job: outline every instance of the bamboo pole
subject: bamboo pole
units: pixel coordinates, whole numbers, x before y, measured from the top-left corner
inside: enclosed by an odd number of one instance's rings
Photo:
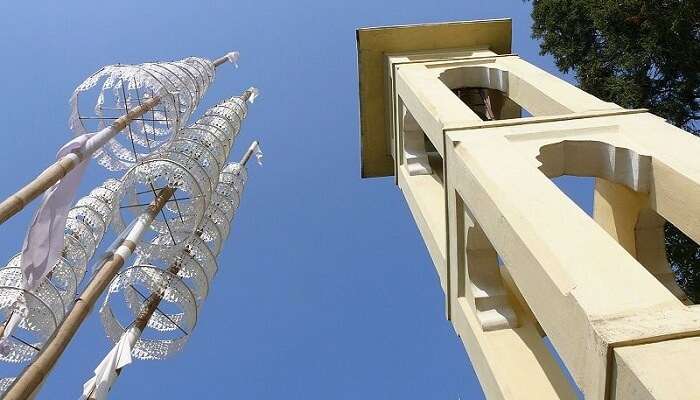
[[[142,334],[152,316],[157,310],[165,294],[163,289],[161,291],[152,293],[147,299],[134,322],[123,335],[129,335],[130,347],[134,346]],[[167,270],[165,270],[176,276],[180,269],[180,264],[174,263]],[[123,368],[120,368],[115,371],[116,375],[108,382],[109,386],[108,390],[111,390],[115,380],[121,373]],[[89,395],[88,400],[96,400],[95,394],[96,382],[94,382]]]
[[[228,61],[228,57],[225,55],[213,61],[213,65],[216,67],[217,67],[223,64]]]
[[[167,187],[160,191],[154,200],[140,216],[129,232],[110,258],[99,268],[80,296],[76,299],[75,304],[36,358],[22,373],[7,391],[4,397],[5,400],[27,400],[43,382],[101,295],[135,249],[136,245],[144,231],[149,226],[166,203],[175,192],[175,188]]]
[[[140,337],[146,327],[148,322],[157,310],[163,297],[164,291],[152,293],[147,299],[134,322],[128,330],[123,333],[123,335],[129,335],[130,343],[132,348]],[[257,140],[252,142],[247,150],[242,157],[239,163],[245,166],[252,156],[259,144]],[[180,264],[174,263],[165,270],[176,276],[180,269]],[[109,381],[109,390],[114,385],[114,381],[120,376],[123,368],[118,368],[114,377]],[[87,400],[97,400],[94,393],[96,381],[90,390],[90,394]],[[250,96],[250,92],[246,91],[244,95],[246,100]],[[195,235],[201,235],[201,231],[197,231]]]
[[[161,102],[160,97],[156,96],[149,99],[120,117],[109,126],[100,131],[88,141],[83,152],[75,151],[61,158],[48,167],[29,183],[0,203],[0,225],[6,221],[21,210],[29,203],[38,197],[65,176],[79,164],[90,157],[95,151],[115,136],[135,119],[151,110]],[[225,55],[212,62],[216,68],[229,59]]]
[[[249,160],[255,152],[257,147],[259,146],[259,142],[257,140],[252,142],[250,146],[244,154],[240,162],[240,164],[245,166]]]
[[[100,147],[115,136],[135,119],[141,116],[152,109],[162,101],[157,96],[149,99],[139,106],[134,108],[116,120],[108,127],[100,131],[88,141],[83,152],[75,151],[64,156],[47,168],[28,184],[9,197],[0,204],[0,225],[21,210],[30,202],[38,197],[65,176],[79,164],[90,157]]]

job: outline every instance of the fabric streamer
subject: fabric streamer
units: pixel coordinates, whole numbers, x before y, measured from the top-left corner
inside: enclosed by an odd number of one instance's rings
[[[112,349],[94,371],[95,375],[86,382],[83,387],[83,392],[79,400],[86,400],[92,396],[97,400],[102,400],[106,399],[112,383],[117,375],[117,370],[121,369],[132,362],[131,352],[133,345],[137,339],[133,330],[127,330],[122,336]]]
[[[35,290],[51,270],[57,261],[64,247],[64,233],[67,216],[84,171],[87,165],[86,161],[81,161],[77,166],[58,182],[45,192],[42,203],[38,209],[27,232],[22,248],[20,263],[22,273],[23,289],[30,291]],[[22,311],[26,313],[25,298],[21,297],[15,301],[15,309],[6,324],[0,339],[0,353],[5,354],[9,352],[9,339],[22,318]],[[90,133],[78,136],[63,146],[58,152],[56,158],[59,159],[73,152],[82,151],[86,143],[94,134]]]
[[[250,87],[248,90],[251,94],[248,100],[251,104],[254,103],[256,98],[260,96],[260,90],[254,87]]]
[[[235,67],[238,68],[238,64],[237,63],[239,59],[240,55],[241,54],[237,51],[233,51],[226,54],[226,56],[225,56],[230,63],[234,64]]]
[[[32,290],[38,287],[56,262],[64,246],[64,231],[68,212],[73,201],[82,176],[87,165],[86,161],[82,160],[78,165],[58,182],[45,192],[42,203],[38,209],[27,232],[23,245],[20,267],[22,271],[24,286],[24,290]],[[88,140],[94,134],[88,133],[76,137],[61,148],[57,155],[57,160],[73,152],[81,152]]]
[[[263,159],[264,155],[259,144],[256,144],[254,151],[254,156],[255,154],[257,164],[261,166],[263,165]]]

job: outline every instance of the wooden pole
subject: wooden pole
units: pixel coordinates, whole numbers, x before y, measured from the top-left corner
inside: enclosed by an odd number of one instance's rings
[[[113,254],[97,271],[82,293],[76,300],[75,304],[36,358],[22,373],[7,391],[4,397],[5,400],[27,400],[43,382],[101,295],[135,249],[138,241],[145,230],[152,222],[163,207],[175,192],[175,188],[167,187],[160,190],[157,196],[142,214]]]
[[[108,127],[97,133],[85,146],[90,151],[80,152],[73,152],[59,159],[28,184],[0,203],[0,225],[21,210],[29,203],[47,190],[65,176],[79,164],[90,157],[99,147],[115,136],[136,118],[140,117],[160,103],[161,99],[157,97],[152,97],[139,106],[134,108],[116,120]]]

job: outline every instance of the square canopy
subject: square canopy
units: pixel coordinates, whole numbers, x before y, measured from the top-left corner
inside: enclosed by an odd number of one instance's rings
[[[497,54],[508,54],[511,50],[511,20],[507,19],[487,20],[361,28],[356,31],[358,58],[360,110],[361,162],[361,173],[363,178],[388,176],[393,175],[393,164],[388,147],[386,131],[388,125],[386,119],[387,112],[386,108],[385,54],[418,51],[434,50],[487,48]]]

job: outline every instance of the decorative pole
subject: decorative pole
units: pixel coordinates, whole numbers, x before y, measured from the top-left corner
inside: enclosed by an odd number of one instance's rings
[[[49,222],[58,228],[33,235],[31,227],[22,251],[0,272],[0,298],[6,298],[0,310],[6,314],[5,322],[0,326],[0,360],[10,362],[25,362],[31,359],[60,322],[75,299],[77,287],[83,279],[89,260],[93,255],[112,219],[112,207],[122,183],[111,179],[79,201],[74,208],[65,212],[63,221],[55,220],[59,212],[51,212]],[[155,150],[165,142],[155,140],[177,130],[180,123],[189,116],[212,81],[215,67],[226,61],[237,62],[238,53],[232,52],[214,62],[192,57],[176,62],[151,63],[133,66],[125,65],[107,66],[91,76],[75,90],[71,100],[71,126],[79,137],[87,138],[83,148],[67,154],[56,163],[79,161],[75,154],[102,154],[100,162],[104,164],[106,156],[101,148],[108,141],[111,149],[120,144],[114,141],[116,133],[128,127],[128,138],[136,143],[143,134],[153,133],[153,140],[148,145],[148,151]],[[52,242],[53,252],[45,253],[34,249],[38,243]],[[111,117],[105,114],[105,110],[126,111],[125,115]],[[81,111],[80,107],[86,105],[95,115]],[[149,109],[152,119],[139,118]],[[37,268],[35,259],[44,259],[42,268]],[[23,337],[13,335],[14,328],[20,328]],[[100,130],[94,134],[85,134],[91,127]],[[105,121],[112,121],[111,126],[104,127]],[[90,101],[90,94],[95,99],[94,107]],[[70,196],[64,196],[63,202],[70,201]],[[160,111],[154,108],[161,103]]]
[[[123,233],[115,251],[109,254],[62,323],[32,364],[21,374],[5,395],[4,399],[26,399],[36,391],[73,337],[98,298],[123,265],[126,259],[138,248],[141,255],[163,255],[176,254],[187,245],[187,241],[204,217],[205,211],[217,183],[220,171],[217,165],[222,165],[240,129],[240,125],[247,112],[246,100],[252,101],[258,92],[252,87],[241,96],[231,98],[208,110],[202,117],[189,127],[178,132],[170,143],[152,154],[140,160],[123,178],[118,197],[127,204],[115,210],[113,222],[117,228],[124,227],[124,214],[132,213],[137,215],[130,226],[121,229]],[[142,203],[138,196],[151,193],[154,197],[151,202]],[[178,198],[175,194],[176,190],[184,195]],[[159,220],[155,219],[158,215],[163,217]]]
[[[240,162],[227,165],[221,175],[216,191],[222,195],[212,199],[207,216],[196,232],[189,246],[165,270],[154,267],[160,260],[148,259],[140,260],[132,267],[120,273],[111,284],[109,292],[100,311],[107,335],[117,343],[95,370],[95,376],[84,384],[82,400],[104,400],[123,368],[130,364],[132,351],[140,359],[162,359],[181,349],[194,327],[197,312],[207,294],[216,271],[216,259],[221,246],[213,246],[217,251],[206,251],[204,227],[212,223],[225,232],[222,241],[228,235],[229,227],[237,208],[246,180],[245,166],[254,151],[260,153],[258,142],[254,141]],[[120,291],[132,291],[131,296],[125,294],[130,309],[138,311],[135,320],[125,329],[111,309],[112,294]],[[147,326],[158,332],[178,330],[183,334],[173,347],[171,339],[156,340],[141,338]],[[179,305],[183,312],[178,315],[164,313],[159,307],[163,300]],[[139,284],[152,290],[147,297],[135,287]],[[226,218],[216,219],[217,211],[224,214]],[[134,299],[140,303],[134,304]]]
[[[161,190],[145,212],[140,217],[111,257],[103,263],[81,295],[77,298],[73,307],[62,322],[34,361],[18,378],[8,390],[3,399],[27,399],[43,381],[66,347],[106,287],[135,249],[136,245],[146,228],[155,218],[165,204],[175,192],[175,188],[168,187]]]
[[[233,52],[212,62],[204,59],[191,58],[175,62],[107,66],[92,76],[76,89],[71,100],[73,111],[71,118],[71,128],[79,134],[86,134],[84,122],[90,119],[97,121],[102,126],[105,121],[113,120],[111,124],[84,138],[83,143],[58,158],[56,162],[47,168],[32,181],[0,203],[0,225],[18,212],[29,203],[57,183],[70,172],[93,155],[101,156],[103,164],[110,156],[103,156],[102,147],[127,128],[128,135],[133,145],[137,131],[144,135],[148,148],[164,143],[156,136],[162,136],[158,125],[171,125],[176,132],[179,124],[187,119],[203,96],[214,75],[213,70],[227,61],[236,62],[238,54]],[[82,116],[78,107],[78,95],[90,89],[99,81],[105,82],[97,97],[96,109],[99,115],[91,117]],[[105,117],[103,114],[105,98],[113,95],[113,110],[122,110],[124,114],[117,117]],[[151,119],[141,118],[150,111],[153,115]],[[149,129],[156,140],[152,142],[148,138]],[[113,162],[109,167],[117,169],[121,167]],[[157,105],[164,105],[163,110],[155,111]],[[134,147],[133,157],[138,157]],[[170,108],[171,116],[166,115]],[[119,87],[122,91],[113,91]],[[136,121],[138,126],[132,126]]]
[[[24,286],[21,268],[21,253],[14,256],[0,272],[0,314],[4,315],[5,321],[0,327],[0,361],[11,363],[24,363],[29,361],[36,355],[46,339],[50,337],[74,301],[79,286],[87,269],[87,264],[105,234],[113,215],[121,182],[110,179],[79,200],[68,213],[63,249],[60,257],[40,284],[31,291]],[[11,382],[15,378],[3,378],[0,382]]]
[[[45,192],[42,203],[38,208],[27,231],[22,248],[20,263],[23,290],[35,291],[52,269],[64,247],[63,234],[67,213],[87,164],[85,155],[92,155],[105,167],[112,170],[119,170],[131,168],[164,144],[169,144],[174,134],[190,116],[213,80],[215,67],[212,61],[191,57],[179,61],[129,65],[107,66],[91,76],[76,88],[70,101],[72,110],[69,124],[77,136],[61,148],[58,154],[59,160],[73,160],[69,164],[73,170],[68,172]],[[235,62],[239,54],[234,52],[226,55],[226,59]],[[19,321],[14,313],[8,323],[12,326]],[[146,108],[150,110],[150,120],[143,113]],[[154,104],[161,104],[157,111]],[[128,140],[130,145],[120,143]],[[117,135],[123,130],[123,135]]]
[[[241,165],[245,166],[251,157],[252,157],[255,153],[258,160],[258,163],[261,163],[262,153],[260,149],[259,142],[256,140],[255,142],[254,140],[244,154],[240,162]]]
[[[92,153],[88,151],[73,151],[61,157],[54,163],[43,171],[32,181],[0,203],[0,225],[21,210],[30,202],[35,199],[59,181],[83,161],[89,158]],[[94,151],[96,146],[100,147],[135,119],[151,109],[161,102],[159,97],[153,97],[116,120],[110,127],[102,130],[92,138],[92,146],[85,148]]]

